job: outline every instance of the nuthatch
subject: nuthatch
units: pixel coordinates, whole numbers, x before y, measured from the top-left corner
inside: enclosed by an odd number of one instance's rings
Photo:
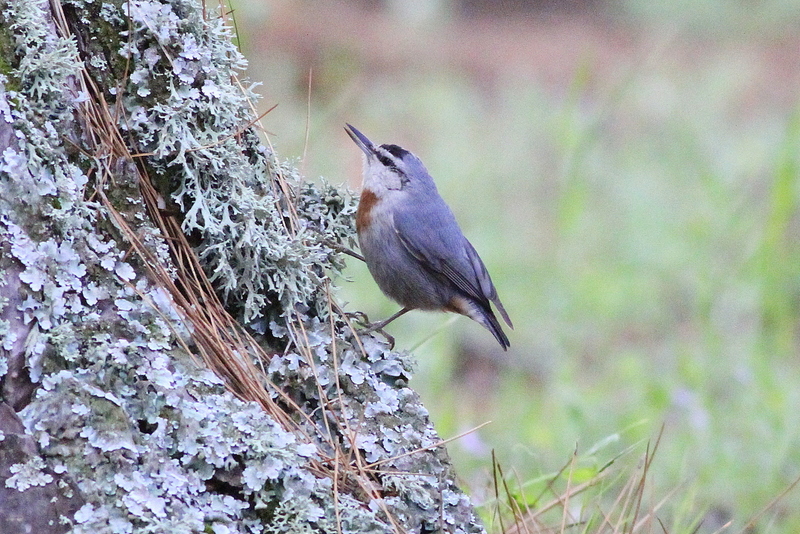
[[[360,247],[370,272],[383,293],[403,306],[400,311],[386,320],[370,326],[369,330],[381,329],[396,318],[413,309],[448,311],[462,314],[480,323],[490,331],[505,350],[509,347],[509,341],[491,307],[493,303],[509,327],[513,326],[498,296],[489,274],[478,254],[463,234],[452,212],[439,194],[432,178],[418,157],[396,145],[388,144],[377,146],[350,124],[344,129],[365,154],[362,191],[356,217],[357,231]]]

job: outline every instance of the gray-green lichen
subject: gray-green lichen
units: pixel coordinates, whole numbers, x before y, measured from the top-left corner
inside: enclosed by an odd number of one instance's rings
[[[352,240],[353,203],[348,194],[330,186],[308,184],[261,143],[250,125],[252,91],[233,76],[245,66],[220,16],[204,13],[194,0],[109,2],[74,0],[62,2],[64,18],[55,21],[47,1],[11,0],[5,4],[0,30],[16,44],[12,71],[0,80],[0,373],[7,387],[20,357],[36,390],[17,414],[38,445],[39,455],[17,463],[4,484],[15,490],[62,482],[50,473],[70,477],[85,503],[64,525],[75,533],[192,532],[236,533],[482,531],[466,496],[456,488],[447,458],[418,398],[406,384],[412,370],[411,356],[388,351],[384,342],[366,335],[358,345],[345,318],[329,311],[327,286],[342,262],[329,243]],[[183,231],[193,236],[198,256],[232,314],[260,336],[275,354],[265,365],[269,376],[305,413],[299,434],[281,427],[256,404],[241,401],[225,390],[223,383],[185,351],[193,331],[166,291],[149,278],[98,198],[104,193],[151,251],[174,274],[163,240],[148,218],[137,189],[138,169],[100,150],[81,106],[102,96],[116,112],[117,125],[133,153],[148,154],[143,167],[181,217]],[[311,466],[350,461],[354,454],[375,467],[370,495]],[[93,79],[99,93],[86,90],[82,69]],[[74,37],[55,31],[65,21]],[[334,443],[350,459],[334,458]],[[296,339],[296,325],[303,325],[304,339]],[[99,179],[110,168],[111,179]]]

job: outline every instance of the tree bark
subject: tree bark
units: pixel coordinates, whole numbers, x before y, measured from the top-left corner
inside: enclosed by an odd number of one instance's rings
[[[0,5],[0,403],[0,531],[4,533],[253,532],[482,532],[469,500],[456,486],[447,455],[415,393],[406,386],[413,364],[409,355],[392,352],[381,338],[359,334],[330,294],[332,279],[344,263],[337,246],[353,243],[353,201],[348,192],[306,182],[260,141],[252,111],[253,92],[239,76],[244,64],[222,16],[193,1],[8,0]]]

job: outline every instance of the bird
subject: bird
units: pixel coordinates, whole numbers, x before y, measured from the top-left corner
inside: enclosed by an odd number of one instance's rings
[[[513,325],[499,298],[488,271],[476,250],[463,234],[451,210],[439,193],[433,179],[418,156],[394,144],[376,145],[352,125],[346,123],[345,131],[364,153],[362,189],[356,215],[356,227],[359,245],[369,271],[384,294],[401,305],[401,310],[385,320],[368,326],[367,331],[380,331],[393,320],[414,309],[453,312],[467,316],[487,328],[506,351],[511,344],[492,308],[492,303],[507,325],[513,329]]]

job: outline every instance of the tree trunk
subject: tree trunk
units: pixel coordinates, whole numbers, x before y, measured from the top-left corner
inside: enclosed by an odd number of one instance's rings
[[[392,352],[380,337],[358,336],[349,318],[330,297],[330,279],[343,266],[338,246],[353,243],[353,201],[347,192],[306,183],[261,143],[252,110],[253,93],[238,76],[244,64],[221,14],[190,0],[132,2],[0,0],[0,401],[0,531],[4,533],[257,532],[482,532],[468,498],[455,486],[447,455],[415,393],[407,387],[410,357]]]

